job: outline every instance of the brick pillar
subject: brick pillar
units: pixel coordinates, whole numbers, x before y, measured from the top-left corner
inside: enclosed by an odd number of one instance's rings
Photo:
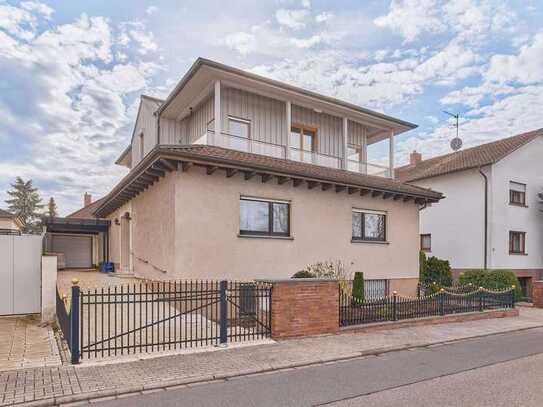
[[[273,285],[272,296],[272,306],[271,310],[272,318],[271,324],[272,332],[272,338],[279,339],[333,333],[339,331],[339,289],[337,281],[329,280],[305,279],[284,280],[270,281]]]
[[[537,280],[532,282],[532,299],[534,307],[543,308],[543,280]]]

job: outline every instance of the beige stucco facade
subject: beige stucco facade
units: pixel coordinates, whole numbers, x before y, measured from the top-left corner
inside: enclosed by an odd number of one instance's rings
[[[0,229],[16,230],[20,230],[19,224],[14,220],[9,218],[0,218]]]
[[[131,268],[137,277],[165,279],[236,279],[287,278],[310,263],[327,260],[341,260],[351,272],[363,271],[366,279],[391,279],[391,288],[404,295],[415,295],[418,275],[419,225],[419,207],[412,202],[397,201],[317,189],[309,190],[306,186],[294,187],[290,184],[279,185],[275,182],[263,183],[258,176],[246,181],[241,174],[227,179],[221,170],[207,176],[205,168],[193,167],[187,172],[171,172],[108,217],[112,222],[110,234],[110,257],[113,262],[120,264],[121,249],[120,226],[114,222],[129,211],[131,218]],[[289,201],[291,206],[291,238],[265,238],[243,237],[239,236],[239,201],[241,196]],[[352,208],[387,211],[387,243],[352,243]]]

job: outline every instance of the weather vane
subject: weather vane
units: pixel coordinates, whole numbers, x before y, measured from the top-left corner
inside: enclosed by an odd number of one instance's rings
[[[453,151],[455,151],[459,150],[462,146],[462,141],[459,137],[459,114],[454,114],[447,111],[442,111],[446,114],[456,119],[455,128],[456,126],[456,137],[451,140],[450,145]]]

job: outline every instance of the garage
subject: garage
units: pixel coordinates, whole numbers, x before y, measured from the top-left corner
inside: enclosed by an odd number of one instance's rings
[[[58,255],[58,265],[59,269],[89,269],[97,266],[108,259],[109,220],[76,218],[63,218],[55,217],[53,218],[45,218],[44,223],[46,228],[45,245],[45,252]]]
[[[62,253],[64,256],[66,268],[92,268],[92,236],[78,235],[68,235],[54,234],[52,237],[51,251],[55,253]]]

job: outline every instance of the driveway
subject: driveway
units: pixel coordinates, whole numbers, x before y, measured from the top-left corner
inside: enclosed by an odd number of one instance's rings
[[[52,328],[49,326],[42,326],[39,321],[39,317],[35,316],[11,316],[7,317],[0,317],[0,371],[10,370],[24,368],[28,368],[52,366],[57,366],[61,365],[61,360]]]

